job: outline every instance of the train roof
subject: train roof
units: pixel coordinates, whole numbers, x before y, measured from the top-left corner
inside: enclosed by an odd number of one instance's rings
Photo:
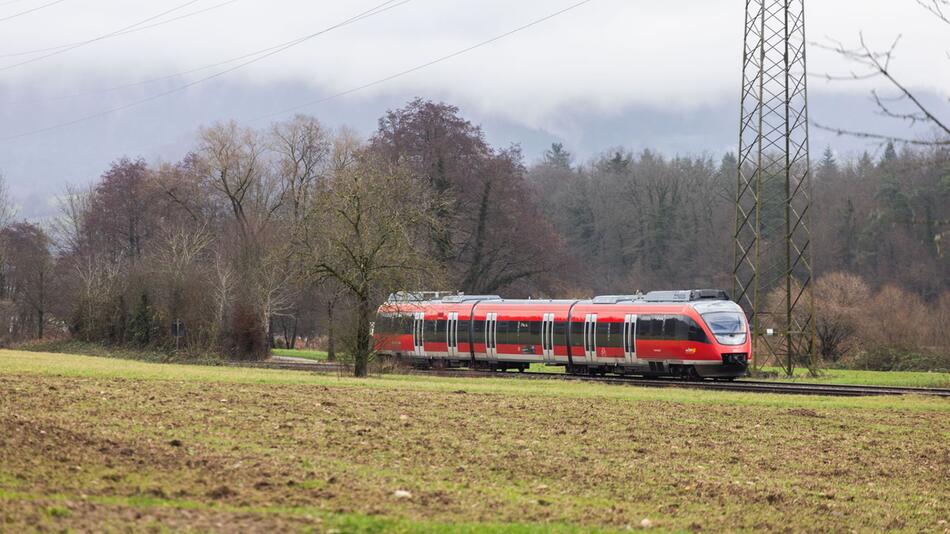
[[[707,308],[732,309],[736,307],[724,290],[718,289],[692,289],[690,290],[668,290],[626,295],[601,295],[587,300],[565,299],[504,299],[497,295],[472,295],[441,293],[423,291],[411,293],[402,293],[391,295],[386,304],[411,304],[420,306],[441,304],[476,303],[485,303],[506,305],[551,304],[567,305],[577,303],[598,305],[619,304],[695,304],[697,308]],[[703,303],[726,303],[733,304],[724,306],[707,305]]]

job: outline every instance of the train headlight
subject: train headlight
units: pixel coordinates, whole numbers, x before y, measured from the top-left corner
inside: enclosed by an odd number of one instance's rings
[[[731,332],[730,334],[715,334],[716,339],[720,344],[727,345],[743,345],[746,341],[746,333],[740,333],[736,334]]]

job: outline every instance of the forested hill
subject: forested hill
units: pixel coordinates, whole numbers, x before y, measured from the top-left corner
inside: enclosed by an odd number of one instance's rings
[[[576,165],[565,148],[557,144],[527,174],[535,202],[565,241],[572,269],[559,271],[557,279],[597,293],[671,287],[731,286],[732,236],[735,226],[736,159],[730,154],[717,161],[707,157],[670,157],[647,150],[637,154],[622,150],[608,151],[593,161]],[[837,161],[829,146],[812,167],[813,199],[811,222],[815,275],[843,271],[861,276],[876,289],[891,284],[931,301],[950,288],[950,256],[947,241],[950,237],[950,149],[898,150],[889,144],[880,159],[874,160],[866,153],[856,161]]]

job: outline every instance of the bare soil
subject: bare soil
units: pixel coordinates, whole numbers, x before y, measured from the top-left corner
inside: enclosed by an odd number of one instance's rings
[[[583,530],[640,528],[644,518],[653,529],[699,531],[869,531],[950,532],[950,419],[946,412],[795,408],[622,400],[599,397],[569,398],[368,388],[15,375],[0,375],[0,531],[219,531],[268,532],[290,530],[332,531],[449,530],[457,524],[574,525]]]

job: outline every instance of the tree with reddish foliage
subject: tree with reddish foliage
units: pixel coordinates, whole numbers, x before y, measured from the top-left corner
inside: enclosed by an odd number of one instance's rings
[[[114,162],[95,188],[88,216],[89,232],[101,242],[100,246],[116,261],[124,259],[133,264],[142,257],[146,242],[154,233],[158,225],[158,214],[155,201],[159,193],[149,178],[149,168],[143,159],[122,158]]]
[[[520,150],[516,147],[498,151],[488,145],[480,128],[461,117],[457,107],[416,98],[404,108],[388,112],[379,122],[378,130],[372,140],[372,149],[393,163],[403,165],[419,180],[431,189],[434,198],[433,217],[441,224],[430,232],[430,250],[450,272],[456,288],[469,293],[489,293],[511,288],[514,284],[532,281],[552,269],[552,260],[559,242],[551,226],[530,202]]]

